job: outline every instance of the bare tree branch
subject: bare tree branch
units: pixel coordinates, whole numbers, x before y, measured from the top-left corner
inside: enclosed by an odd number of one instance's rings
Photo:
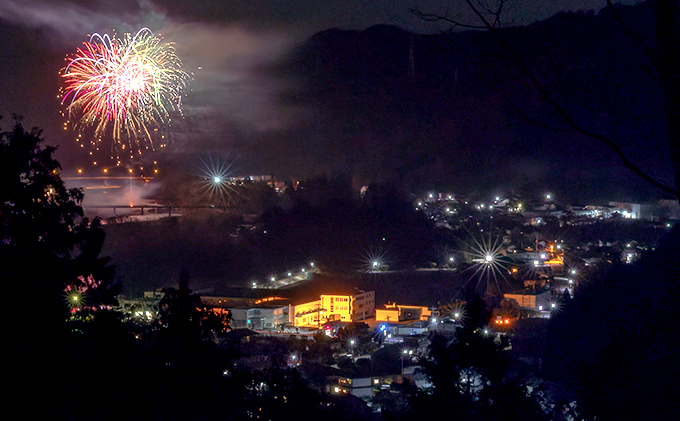
[[[536,119],[531,117],[521,109],[505,92],[498,90],[498,91],[517,113],[520,117],[526,120],[532,124],[545,129],[552,131],[559,132],[563,132],[572,131],[572,127],[561,127],[551,126]]]
[[[461,22],[448,17],[448,10],[444,16],[431,13],[424,13],[417,7],[410,8],[410,12],[419,18],[425,21],[430,22],[444,22],[449,24],[453,26],[453,28],[458,27],[473,29],[486,29],[486,26],[477,25],[473,25]]]
[[[501,47],[509,54],[510,58],[526,76],[537,91],[557,113],[568,127],[557,131],[572,131],[595,140],[610,148],[618,157],[622,165],[649,183],[668,193],[678,196],[677,190],[656,180],[630,161],[626,156],[624,152],[614,140],[602,134],[593,132],[579,125],[548,91],[545,87],[525,64],[516,52],[503,38],[500,34],[497,27],[504,0],[501,0],[497,15],[489,13],[496,18],[490,22],[479,9],[470,0],[466,0],[467,5],[477,16],[482,23],[481,27],[489,31]],[[422,14],[429,17],[430,21],[454,22],[458,26],[479,29],[477,25],[465,25],[459,22],[432,14]],[[556,129],[544,124],[537,124],[548,129]],[[535,122],[524,113],[520,113],[521,116]],[[511,102],[512,106],[519,110],[517,106]]]
[[[614,19],[621,27],[625,34],[629,36],[634,42],[638,44],[645,55],[653,64],[656,60],[655,59],[655,54],[653,49],[646,45],[645,40],[627,26],[615,8],[611,0],[607,0],[607,5],[609,9],[612,13]]]
[[[677,195],[677,190],[658,181],[657,181],[631,162],[616,142],[604,135],[592,132],[580,126],[576,122],[562,106],[554,99],[537,78],[524,63],[518,55],[500,35],[496,29],[471,2],[471,0],[465,1],[483,23],[496,40],[508,53],[514,62],[529,79],[534,87],[546,100],[562,118],[571,130],[598,141],[612,149],[619,158],[621,164],[651,184],[659,188],[668,193]]]
[[[497,10],[495,14],[495,18],[494,25],[496,25],[499,29],[501,26],[501,22],[500,17],[502,13],[503,8],[505,3],[505,0],[501,0],[499,3],[499,5]]]

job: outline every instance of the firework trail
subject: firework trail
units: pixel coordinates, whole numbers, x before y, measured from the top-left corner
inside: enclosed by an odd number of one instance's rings
[[[132,159],[135,154],[141,155],[142,150],[154,149],[154,139],[165,138],[158,130],[170,122],[170,111],[181,113],[181,99],[191,79],[190,75],[182,70],[182,64],[172,43],[164,43],[147,28],[143,28],[134,35],[128,34],[121,38],[95,34],[71,57],[67,57],[68,65],[60,72],[63,79],[62,104],[67,105],[69,118],[75,129],[81,133],[88,127],[94,128],[94,138],[91,143],[95,150],[99,150],[102,137],[112,136],[111,157],[120,159],[121,155],[129,155]]]

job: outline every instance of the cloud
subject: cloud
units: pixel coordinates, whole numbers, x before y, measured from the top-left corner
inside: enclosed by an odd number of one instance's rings
[[[0,19],[33,28],[43,28],[51,30],[59,40],[70,40],[84,37],[88,33],[96,32],[106,28],[114,28],[120,26],[121,22],[130,22],[135,14],[135,7],[127,1],[116,2],[118,6],[116,14],[101,2],[80,3],[75,1],[60,1],[28,0],[24,1],[0,0]]]
[[[282,104],[279,100],[285,82],[266,71],[269,66],[313,33],[333,27],[345,29],[364,29],[375,24],[393,24],[420,32],[437,32],[441,27],[417,19],[408,11],[415,3],[411,0],[278,0],[274,1],[228,0],[0,0],[0,21],[11,22],[13,27],[23,27],[22,35],[37,33],[0,50],[6,56],[0,60],[0,88],[0,95],[9,111],[37,117],[39,126],[59,127],[61,122],[56,98],[57,80],[55,76],[66,53],[72,53],[91,33],[132,32],[146,26],[169,42],[174,42],[187,70],[194,75],[190,94],[183,100],[184,118],[173,122],[174,150],[181,154],[209,150],[230,150],[260,139],[269,148],[278,137],[289,137],[294,144],[330,142],[337,141],[320,122],[319,112],[312,104]],[[561,2],[542,0],[517,0],[527,18],[554,13],[560,10],[604,5],[604,0],[572,0]],[[426,0],[417,3],[423,11],[443,14],[449,11],[467,19],[463,0]],[[42,57],[44,49],[21,49],[21,45],[43,43],[60,52],[48,64]],[[12,39],[12,29],[0,28],[0,42]],[[75,156],[75,146],[71,139],[60,139],[66,153],[70,147]],[[276,155],[287,149],[274,149]],[[318,145],[323,157],[323,145]]]
[[[227,149],[238,140],[234,137],[283,127],[285,122],[278,111],[275,99],[279,81],[262,70],[289,50],[293,38],[280,28],[258,29],[247,20],[241,21],[226,18],[204,19],[194,13],[181,13],[183,5],[190,9],[193,2],[170,2],[142,0],[99,1],[71,0],[28,0],[24,1],[0,0],[0,18],[17,26],[41,31],[48,36],[46,41],[59,49],[72,53],[91,34],[136,32],[140,27],[147,27],[167,41],[174,43],[186,70],[194,75],[190,93],[183,101],[185,119],[174,126],[181,129],[174,138],[180,143],[179,150],[201,149],[207,142],[217,148],[222,141]],[[4,61],[3,66],[15,66],[19,69],[27,67],[25,63]],[[203,6],[221,2],[198,2]],[[53,101],[45,98],[33,102]],[[18,56],[18,60],[27,60],[22,56]],[[0,93],[4,89],[0,81]],[[26,38],[25,42],[36,42]]]
[[[187,118],[201,121],[201,125],[211,124],[205,117],[214,117],[212,124],[223,124],[231,122],[243,131],[260,131],[279,127],[282,123],[276,107],[276,93],[279,87],[279,81],[268,74],[264,69],[288,51],[292,41],[284,34],[272,31],[266,32],[254,31],[237,25],[223,26],[201,23],[186,23],[175,27],[168,32],[168,39],[175,40],[178,53],[183,59],[184,63],[194,74],[193,91],[184,103]]]

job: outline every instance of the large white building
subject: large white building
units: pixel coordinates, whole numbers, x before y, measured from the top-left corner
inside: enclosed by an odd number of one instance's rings
[[[290,305],[289,312],[289,323],[297,327],[319,327],[326,322],[333,321],[351,322],[360,321],[371,318],[375,315],[375,295],[374,291],[362,292],[352,295],[320,295],[318,300],[306,302],[294,305]]]
[[[271,330],[283,328],[287,326],[317,328],[329,321],[352,322],[369,319],[375,317],[375,291],[361,291],[355,294],[321,294],[318,299],[311,301],[303,301],[297,304],[282,304],[287,299],[280,297],[274,297],[254,299],[234,299],[223,297],[201,297],[203,303],[214,308],[230,309],[232,316],[232,328],[247,328],[255,330]]]

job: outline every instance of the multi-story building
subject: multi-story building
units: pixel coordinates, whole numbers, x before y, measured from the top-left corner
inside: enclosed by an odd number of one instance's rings
[[[228,310],[231,312],[232,318],[231,325],[232,329],[239,329],[248,327],[247,319],[248,319],[248,308],[232,308]]]
[[[340,294],[332,295],[320,295],[319,299],[290,306],[289,313],[289,322],[298,327],[304,326],[309,327],[319,327],[324,323],[331,321],[351,322],[364,320],[372,317],[375,313],[375,296],[373,291],[367,292],[363,292],[353,295],[344,295]]]
[[[247,328],[254,330],[272,329],[275,327],[274,318],[274,314],[277,308],[271,307],[255,307],[247,310]]]
[[[374,291],[365,292],[361,291],[360,293],[353,296],[352,307],[352,321],[362,321],[371,318],[375,315],[375,295]]]

